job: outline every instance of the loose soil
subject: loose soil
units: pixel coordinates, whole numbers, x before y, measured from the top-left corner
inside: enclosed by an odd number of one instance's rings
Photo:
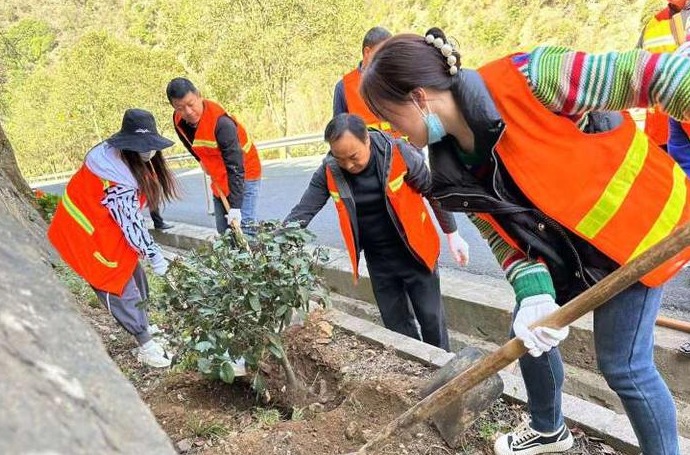
[[[289,328],[284,337],[289,356],[298,375],[315,392],[314,404],[300,408],[293,407],[288,403],[280,366],[272,362],[262,367],[268,379],[268,392],[258,399],[246,381],[241,379],[230,385],[209,380],[194,372],[152,369],[139,364],[130,352],[135,346],[133,338],[117,325],[112,317],[84,291],[77,295],[85,315],[101,335],[110,354],[133,384],[181,453],[210,455],[221,454],[253,454],[296,455],[341,454],[355,451],[372,435],[416,402],[418,392],[434,372],[429,368],[398,357],[390,350],[369,344],[329,324],[324,313],[313,314],[303,326]],[[492,454],[493,441],[500,431],[506,431],[519,423],[525,414],[522,407],[499,400],[467,432],[461,448],[451,450],[432,426],[421,423],[394,439],[378,453],[402,455],[461,454]],[[620,453],[573,427],[576,443],[570,454],[615,454]]]

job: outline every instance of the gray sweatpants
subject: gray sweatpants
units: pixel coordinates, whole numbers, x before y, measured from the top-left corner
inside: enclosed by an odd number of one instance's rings
[[[148,284],[145,273],[140,264],[137,264],[133,275],[127,283],[121,296],[119,296],[93,288],[98,298],[106,307],[116,320],[124,329],[135,337],[140,346],[151,340],[151,336],[148,331],[148,318],[145,310],[137,305],[147,298],[149,291]]]

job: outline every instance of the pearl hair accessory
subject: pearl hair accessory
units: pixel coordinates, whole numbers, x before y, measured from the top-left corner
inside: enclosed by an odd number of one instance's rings
[[[449,73],[452,75],[456,75],[458,72],[457,62],[458,62],[457,56],[453,55],[454,50],[453,46],[449,43],[444,42],[443,38],[439,37],[435,37],[431,34],[427,34],[425,38],[426,43],[432,45],[440,50],[441,54],[446,58],[446,62],[450,68],[449,69]]]

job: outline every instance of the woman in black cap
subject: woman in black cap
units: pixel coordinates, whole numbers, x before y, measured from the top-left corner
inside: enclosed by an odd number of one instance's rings
[[[154,367],[166,367],[171,364],[163,348],[151,338],[146,311],[137,305],[148,297],[148,284],[138,258],[148,258],[155,273],[162,276],[167,272],[167,261],[146,229],[141,209],[145,204],[154,211],[164,202],[177,197],[176,183],[160,151],[173,145],[172,141],[158,134],[154,118],[151,113],[140,109],[128,109],[124,115],[121,130],[89,151],[82,166],[69,182],[48,231],[48,237],[67,264],[90,284],[100,300],[123,327],[136,338],[139,347],[135,352],[141,362]]]

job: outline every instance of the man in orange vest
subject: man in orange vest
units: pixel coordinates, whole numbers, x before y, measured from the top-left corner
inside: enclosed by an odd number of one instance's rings
[[[333,116],[343,113],[355,114],[363,118],[368,128],[374,128],[391,133],[391,128],[389,123],[382,121],[371,112],[364,102],[359,93],[359,84],[362,71],[365,69],[371,57],[379,46],[387,39],[391,37],[390,32],[382,27],[374,27],[365,34],[362,44],[362,59],[357,67],[343,77],[335,86],[333,102]]]
[[[640,36],[637,47],[653,53],[663,53],[674,52],[678,46],[686,41],[686,24],[690,15],[690,4],[685,0],[669,0],[667,7],[656,13],[645,25]],[[644,132],[657,144],[665,150],[669,133],[668,125],[669,117],[657,107],[647,108]]]
[[[310,184],[299,202],[286,218],[286,222],[298,221],[305,228],[331,197],[337,209],[341,231],[351,260],[355,281],[358,277],[359,255],[363,249],[375,297],[385,326],[394,331],[419,339],[420,335],[415,324],[415,315],[421,329],[421,339],[425,342],[448,350],[449,346],[437,266],[439,251],[439,238],[423,198],[428,193],[431,183],[429,170],[424,163],[422,155],[408,144],[375,130],[368,130],[360,116],[341,114],[331,120],[325,129],[325,138],[331,148],[322,165],[314,174]],[[464,265],[468,262],[468,246],[458,234],[453,216],[432,202],[432,207],[442,230],[446,233],[452,254],[459,264]]]
[[[176,131],[182,143],[198,162],[211,179],[211,187],[214,197],[214,208],[217,232],[224,233],[233,219],[241,221],[242,230],[247,234],[255,233],[256,214],[261,178],[261,165],[257,148],[242,124],[233,116],[227,113],[219,104],[203,98],[191,81],[185,78],[174,78],[168,85],[166,91],[169,102],[175,110],[173,120]],[[226,211],[222,199],[222,195],[229,201],[230,211]]]

